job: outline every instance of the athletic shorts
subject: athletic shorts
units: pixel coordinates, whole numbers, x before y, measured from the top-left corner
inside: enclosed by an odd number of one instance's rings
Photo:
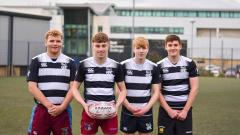
[[[170,118],[166,111],[162,108],[160,107],[159,111],[158,120],[158,135],[192,135],[192,109],[190,109],[185,120],[183,121],[178,120]]]
[[[28,135],[50,135],[51,131],[54,135],[72,135],[71,120],[72,115],[71,114],[71,108],[70,106],[63,112],[59,115],[55,117],[50,115],[48,112],[47,108],[40,104],[38,104],[33,108],[30,122],[28,131]]]
[[[103,119],[105,120],[97,119],[93,119],[87,115],[87,114],[84,109],[82,113],[81,128],[81,134],[86,135],[92,134],[96,134],[98,131],[98,127],[100,126],[102,130],[103,133],[106,134],[117,134],[118,130],[118,118],[117,116],[113,118],[109,119]]]
[[[125,133],[130,134],[137,132],[144,133],[151,133],[153,130],[153,116],[151,115],[139,117],[136,117],[124,112],[121,113],[120,130]]]

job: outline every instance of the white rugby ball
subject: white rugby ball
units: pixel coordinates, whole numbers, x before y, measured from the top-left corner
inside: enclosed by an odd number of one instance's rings
[[[89,113],[97,119],[107,119],[111,117],[112,117],[113,114],[115,114],[116,110],[114,103],[110,102],[107,102],[101,101],[99,102],[95,102],[90,104],[88,108]]]

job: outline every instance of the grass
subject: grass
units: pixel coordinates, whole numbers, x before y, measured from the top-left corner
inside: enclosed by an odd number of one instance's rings
[[[194,135],[235,135],[240,133],[240,116],[239,118],[240,110],[240,102],[239,98],[240,94],[240,80],[232,78],[226,78],[200,77],[200,89],[199,94],[196,101],[194,105],[193,113],[193,117]],[[26,82],[24,77],[14,77],[10,78],[6,77],[0,77],[0,118],[1,116],[0,125],[0,135],[26,135],[31,111],[33,104],[33,100],[32,96],[28,93]],[[75,100],[71,103],[73,110],[73,134],[75,135],[80,134],[80,126],[81,112],[82,108]],[[152,134],[157,134],[157,123],[158,103],[154,107],[154,119],[155,129]]]

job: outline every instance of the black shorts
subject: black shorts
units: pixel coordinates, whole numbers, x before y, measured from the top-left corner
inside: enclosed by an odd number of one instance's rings
[[[185,120],[183,121],[178,120],[170,118],[167,113],[164,109],[160,107],[159,111],[158,120],[158,135],[192,135],[192,107],[189,111]]]
[[[120,126],[120,130],[123,132],[128,134],[137,132],[144,133],[151,133],[153,130],[153,115],[144,116],[140,117],[136,117],[131,115],[127,113],[122,112],[121,115]]]

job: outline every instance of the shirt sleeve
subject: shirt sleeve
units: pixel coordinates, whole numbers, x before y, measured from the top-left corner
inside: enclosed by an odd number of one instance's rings
[[[31,81],[36,82],[38,82],[38,77],[39,67],[39,63],[38,58],[34,58],[36,59],[32,59],[31,63],[29,67],[29,69],[27,75],[27,82]]]
[[[158,73],[159,83],[162,83],[163,77],[162,79],[163,72],[162,71],[161,64],[158,64],[157,67],[157,69],[156,69]]]
[[[85,80],[85,73],[84,66],[84,62],[80,62],[77,72],[76,71],[75,81],[82,82]]]
[[[70,62],[70,81],[74,81],[76,72],[76,66],[74,61],[72,59]]]
[[[115,82],[119,82],[124,81],[124,74],[123,69],[121,64],[117,64],[117,69],[115,75]]]
[[[121,64],[123,75],[124,77],[123,78],[125,82],[126,70],[126,64]]]
[[[152,82],[150,83],[155,84],[157,84],[161,82],[160,79],[161,81],[161,77],[157,67],[155,66],[154,65],[152,72]]]
[[[194,61],[191,61],[189,64],[189,77],[195,77],[199,76],[198,70],[196,65]]]

